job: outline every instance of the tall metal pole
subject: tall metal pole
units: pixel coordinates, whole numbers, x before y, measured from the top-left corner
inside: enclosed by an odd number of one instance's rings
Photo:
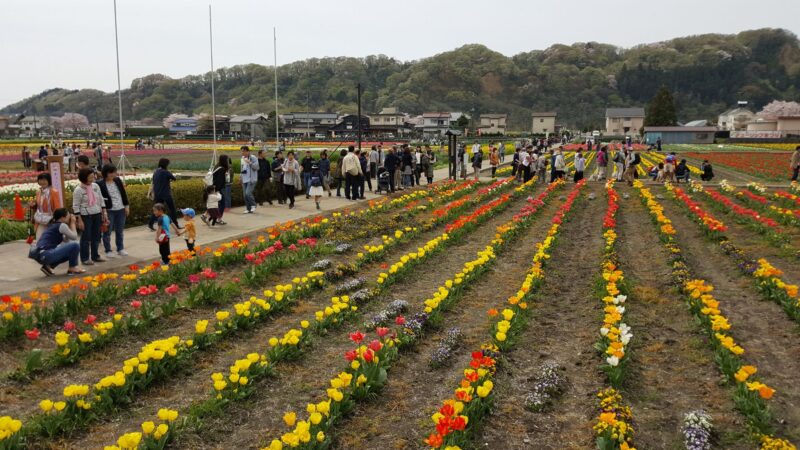
[[[121,151],[120,164],[120,173],[124,178],[125,172],[125,161],[124,138],[124,131],[122,107],[121,84],[118,37],[117,10],[117,2],[114,0],[114,22],[115,36],[116,58],[116,63],[118,87],[118,106],[120,130],[120,147]],[[101,149],[101,157],[102,155],[102,147]]]
[[[274,61],[274,82],[275,104],[275,119],[276,141],[276,149],[280,147],[279,128],[278,103],[278,95],[277,72],[277,48],[276,29],[277,28],[273,27],[273,39]]]
[[[210,57],[211,71],[210,75],[211,79],[211,89],[212,111],[212,131],[213,135],[212,142],[213,142],[212,147],[213,151],[211,165],[213,167],[216,157],[217,146],[216,125],[215,98],[215,87],[214,78],[215,78],[213,54],[213,38],[212,17],[211,4],[209,4],[209,27],[210,49]]]
[[[358,122],[357,131],[357,139],[359,154],[361,151],[362,136],[361,115],[361,90],[362,88],[360,83],[358,83],[357,88],[357,124]]]

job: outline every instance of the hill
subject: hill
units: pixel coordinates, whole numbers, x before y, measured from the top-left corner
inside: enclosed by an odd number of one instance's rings
[[[306,110],[306,101],[312,110],[355,112],[356,82],[364,84],[363,104],[365,111],[376,111],[385,106],[396,106],[409,113],[438,110],[464,111],[468,113],[507,112],[511,129],[528,129],[531,110],[558,110],[560,123],[583,128],[602,128],[604,108],[646,104],[662,83],[674,92],[680,120],[711,119],[738,100],[747,100],[757,109],[774,99],[800,100],[800,43],[795,35],[783,29],[759,29],[731,35],[710,34],[685,37],[626,49],[595,42],[560,45],[507,57],[484,46],[473,44],[417,61],[403,62],[386,56],[314,58],[278,67],[278,83],[281,111]],[[208,74],[173,79],[158,73],[135,79],[123,93],[124,114],[129,118],[164,117],[171,113],[210,113]],[[273,68],[252,64],[217,69],[217,107],[220,114],[264,112],[273,110]],[[0,113],[35,111],[40,114],[59,115],[64,112],[79,112],[94,120],[114,120],[117,106],[115,94],[88,89],[80,90],[51,89],[1,109]]]

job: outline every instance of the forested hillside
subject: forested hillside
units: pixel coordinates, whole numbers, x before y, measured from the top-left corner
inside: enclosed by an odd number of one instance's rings
[[[363,58],[341,57],[303,60],[277,68],[281,111],[313,109],[354,113],[357,82],[364,84],[363,104],[368,113],[390,105],[410,113],[438,110],[463,111],[469,113],[508,112],[511,129],[528,129],[531,110],[556,110],[561,124],[586,128],[601,128],[605,107],[645,105],[663,83],[674,92],[679,120],[710,119],[739,100],[747,100],[757,109],[773,99],[800,100],[800,47],[796,35],[782,29],[761,29],[730,35],[698,35],[624,49],[595,42],[560,45],[507,57],[480,45],[469,45],[417,61],[403,62],[382,55]],[[173,79],[156,73],[135,80],[122,94],[126,118],[163,117],[171,113],[201,113],[210,111],[209,74]],[[217,70],[217,111],[224,114],[266,112],[273,109],[273,68],[249,64]],[[116,95],[99,91],[52,89],[1,109],[0,113],[33,112],[58,116],[64,112],[80,112],[93,120],[112,120],[116,114]]]

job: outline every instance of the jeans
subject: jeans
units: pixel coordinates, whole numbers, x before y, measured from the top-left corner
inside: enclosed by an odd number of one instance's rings
[[[224,215],[226,202],[227,189],[223,189],[220,193],[221,194],[221,198],[218,203],[219,213],[219,219],[222,219],[223,215]]]
[[[83,262],[89,261],[91,255],[91,260],[100,260],[99,247],[101,239],[101,229],[102,215],[99,213],[91,215],[81,215],[84,227],[80,237],[80,257]]]
[[[243,184],[244,197],[246,209],[248,212],[256,206],[256,202],[254,194],[256,183],[254,182],[247,182]]]
[[[224,191],[225,193],[223,197],[225,201],[225,209],[230,209],[232,205],[232,185],[230,184],[226,184]]]
[[[106,254],[107,253],[111,252],[111,247],[110,240],[111,232],[113,229],[115,236],[115,243],[117,252],[118,252],[124,249],[123,237],[126,220],[125,209],[118,210],[108,210],[108,216],[110,224],[107,231],[103,233],[102,240]]]
[[[309,172],[304,172],[303,175],[303,186],[305,194],[305,195],[309,195],[311,184],[311,173]]]
[[[61,245],[53,249],[44,251],[42,254],[43,258],[42,259],[43,263],[51,267],[55,267],[60,264],[68,261],[70,269],[78,265],[78,259],[80,251],[80,247],[78,243],[74,242],[70,242]]]

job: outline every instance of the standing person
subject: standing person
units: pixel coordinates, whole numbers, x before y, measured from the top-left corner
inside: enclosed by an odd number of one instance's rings
[[[473,155],[477,153],[481,153],[481,144],[476,141],[474,141],[471,150],[471,152]]]
[[[546,183],[547,168],[549,161],[546,155],[544,154],[538,156],[536,168],[537,170],[537,179],[538,177],[537,183]]]
[[[52,222],[53,216],[55,210],[62,207],[60,197],[57,190],[52,187],[52,179],[50,173],[40,173],[37,177],[37,183],[40,187],[36,194],[35,200],[30,202],[29,206],[36,209],[33,215],[34,230],[37,241]]]
[[[377,170],[381,161],[381,155],[378,150],[377,146],[373,145],[369,154],[370,175],[373,179],[377,177]]]
[[[369,188],[370,192],[372,192],[372,185],[368,170],[369,170],[369,166],[368,159],[363,152],[359,153],[358,151],[356,152],[359,157],[359,161],[362,173],[359,177],[358,183],[359,193],[359,199],[365,199],[364,192],[365,194],[365,181]]]
[[[165,157],[158,160],[158,166],[152,176],[151,191],[152,189],[152,200],[156,203],[164,204],[168,209],[170,217],[176,227],[179,227],[177,219],[177,214],[171,190],[171,182],[176,181],[176,177],[167,169],[171,161]],[[155,221],[155,216],[151,215],[147,226],[153,231],[153,225]],[[79,158],[79,163],[81,162],[81,158]]]
[[[665,158],[664,164],[665,178],[669,181],[676,182],[675,168],[676,160],[676,155],[674,152],[670,152]]]
[[[103,151],[102,144],[99,144],[99,143],[94,145],[93,150],[94,148],[94,156],[97,161],[97,166],[95,167],[102,167],[103,159]]]
[[[555,153],[554,167],[555,171],[555,179],[561,179],[565,177],[566,171],[566,163],[563,154],[560,149],[556,149],[554,153]]]
[[[73,212],[78,215],[77,228],[83,230],[80,237],[80,254],[83,265],[93,265],[97,262],[106,262],[99,254],[99,247],[101,240],[101,225],[109,220],[108,219],[100,188],[95,182],[95,173],[90,169],[81,169],[77,175],[80,183],[73,193]]]
[[[310,182],[312,167],[315,163],[315,161],[310,151],[307,150],[305,156],[300,163],[302,172],[303,184],[303,188],[306,195],[306,199],[310,199]]]
[[[224,197],[225,205],[225,211],[227,212],[231,210],[232,206],[232,186],[234,178],[234,169],[233,165],[232,160],[229,159],[229,168],[226,174],[225,179],[225,199]]]
[[[414,175],[415,185],[420,186],[420,180],[422,172],[421,163],[422,154],[422,150],[420,146],[417,146],[414,153],[414,158],[413,162],[414,170]]]
[[[792,155],[790,161],[790,169],[792,173],[791,181],[797,181],[800,170],[800,145],[798,145]]]
[[[427,184],[431,184],[432,180],[432,171],[430,169],[432,165],[431,162],[431,157],[430,150],[426,151],[428,152],[423,152],[421,156],[420,163],[419,167],[421,172],[425,174],[427,182]],[[429,169],[431,174],[429,176]]]
[[[584,173],[586,166],[586,159],[583,155],[582,152],[578,151],[575,156],[575,172],[573,180],[576,183],[584,178]]]
[[[313,164],[311,168],[310,176],[309,181],[310,187],[309,192],[314,198],[317,210],[321,210],[320,203],[320,199],[324,193],[323,182],[323,177],[318,164]]]
[[[71,172],[72,163],[71,163],[74,153],[74,144],[72,146],[66,145],[64,149],[64,160],[63,158],[64,168],[65,172]]]
[[[613,158],[614,166],[614,172],[613,177],[614,175],[617,181],[622,181],[624,172],[625,164],[625,155],[621,147],[615,153]]]
[[[395,192],[395,179],[394,174],[397,168],[400,163],[399,159],[395,153],[397,147],[393,147],[389,149],[388,153],[385,157],[384,162],[384,167],[389,175],[388,179],[390,192]]]
[[[402,185],[406,188],[413,186],[413,161],[414,157],[409,147],[404,147],[402,155]]]
[[[500,163],[504,162],[505,158],[505,144],[501,142],[499,142],[497,148],[499,156]]]
[[[489,156],[490,163],[491,167],[491,177],[495,179],[497,168],[500,163],[500,155],[497,148],[491,147],[491,152]]]
[[[355,149],[353,145],[350,145],[346,156],[341,160],[342,172],[345,182],[345,197],[349,200],[358,200],[358,185],[359,176],[363,175],[360,162],[358,157],[355,153]]]
[[[42,170],[45,170],[47,165],[47,159],[46,159],[49,155],[49,153],[46,146],[40,146],[40,149],[38,153],[38,159],[42,168]],[[38,167],[37,170],[39,170]]]
[[[598,181],[603,180],[606,178],[607,167],[608,161],[607,157],[608,147],[604,145],[597,154],[597,168],[595,172],[597,174],[596,178]]]
[[[97,183],[103,197],[109,221],[109,225],[103,233],[102,238],[106,258],[113,258],[119,256],[128,256],[128,252],[124,248],[124,231],[126,219],[129,215],[130,211],[129,201],[125,187],[122,181],[117,175],[117,170],[115,166],[111,165],[105,165],[101,171],[102,177]],[[116,253],[112,252],[110,238],[112,230],[114,232],[115,238]]]
[[[286,199],[283,181],[283,170],[282,170],[284,159],[280,151],[276,151],[271,163],[272,181],[276,196],[279,204],[286,204]]]
[[[282,168],[284,175],[283,179],[284,187],[289,203],[289,208],[293,210],[295,202],[295,193],[299,186],[301,186],[301,169],[300,165],[296,159],[293,151],[289,151],[287,154],[287,158],[284,162]]]
[[[220,213],[219,206],[222,196],[216,189],[216,186],[212,184],[206,187],[204,191],[204,201],[206,208],[206,212],[201,216],[201,220],[207,225],[214,226],[220,217]]]
[[[518,172],[519,176],[516,178],[522,182],[526,182],[530,179],[532,170],[531,163],[532,163],[531,154],[531,149],[527,149],[520,152],[520,158]]]
[[[466,174],[465,167],[464,169],[463,163],[465,159],[464,155],[465,149],[463,144],[458,147],[456,158],[457,158],[456,163],[456,169],[457,173],[460,173],[462,178],[465,178]]]
[[[171,253],[170,246],[170,242],[173,230],[177,236],[181,234],[166,212],[166,206],[160,202],[153,205],[152,212],[156,219],[156,234],[155,241],[159,247],[159,252],[161,256],[162,263],[166,265],[170,263],[169,257]]]
[[[196,234],[196,230],[194,220],[196,213],[193,208],[185,208],[181,210],[181,212],[185,221],[183,234],[185,235],[184,239],[186,243],[188,250],[194,254],[195,250]]]
[[[626,164],[626,168],[624,173],[623,178],[628,184],[628,185],[632,187],[638,165],[640,161],[638,153],[634,150],[630,150],[627,154],[625,160]],[[666,171],[666,163],[665,165],[665,173]]]
[[[53,211],[52,220],[36,243],[36,260],[41,266],[41,271],[47,276],[54,275],[53,268],[62,263],[68,261],[69,267],[67,271],[67,275],[86,273],[85,269],[78,267],[78,260],[80,252],[80,246],[76,241],[78,237],[76,229],[76,217],[68,212],[66,208],[59,208]]]
[[[473,153],[471,161],[474,172],[474,179],[478,181],[482,164],[483,156],[479,144],[476,143],[473,147]],[[477,146],[477,151],[475,150]]]
[[[219,155],[217,164],[213,170],[212,175],[212,184],[215,186],[216,190],[221,196],[218,207],[219,211],[219,216],[217,223],[221,225],[226,225],[226,223],[223,219],[226,205],[226,195],[228,195],[226,189],[228,175],[230,167],[230,159],[227,154]]]
[[[516,178],[521,162],[521,158],[520,149],[521,148],[517,147],[515,149],[515,153],[514,153],[511,165],[512,165],[512,171],[511,175]]]
[[[343,161],[347,154],[348,153],[346,149],[341,149],[339,155],[338,161],[336,164],[336,169],[333,173],[334,182],[336,183],[337,187],[337,197],[341,197],[341,190],[344,186],[345,190],[345,195],[347,195],[347,189],[344,183],[345,178],[343,170]]]
[[[255,188],[258,181],[258,173],[259,165],[257,158],[250,154],[250,150],[248,146],[241,146],[240,181],[242,184],[246,210],[243,214],[250,214],[254,213],[257,204],[254,194]]]
[[[658,152],[662,151],[662,142],[661,137],[658,137],[656,141],[656,146]]]
[[[327,148],[321,152],[320,157],[318,164],[319,169],[322,180],[322,185],[324,190],[328,193],[329,197],[332,196],[330,185],[330,169],[331,165],[327,153]]]
[[[31,152],[30,151],[29,147],[23,145],[21,153],[23,166],[25,170],[30,170],[32,166]]]
[[[272,205],[273,203],[270,197],[270,194],[268,186],[270,184],[271,174],[271,168],[270,163],[266,158],[263,150],[258,150],[257,155],[258,166],[257,181],[255,191],[256,199],[259,206],[263,205],[264,201]]]

